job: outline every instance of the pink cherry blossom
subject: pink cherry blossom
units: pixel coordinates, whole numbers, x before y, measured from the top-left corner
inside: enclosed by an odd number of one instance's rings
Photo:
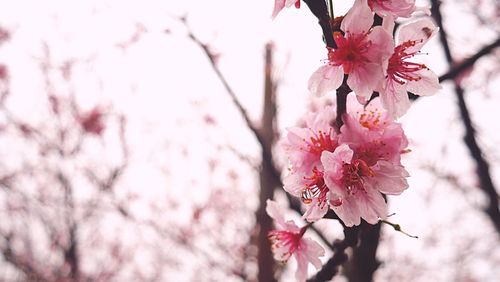
[[[355,158],[361,158],[370,166],[374,165],[380,160],[388,161],[395,164],[399,164],[401,153],[405,152],[408,145],[408,141],[400,123],[395,122],[388,113],[382,106],[379,98],[375,98],[365,108],[356,102],[354,97],[348,96],[347,103],[348,109],[348,113],[343,116],[344,124],[341,129],[341,133],[339,137],[339,143],[346,144],[355,151]]]
[[[307,205],[307,210],[304,216],[308,221],[314,221],[322,218],[328,210],[328,189],[323,180],[323,169],[320,159],[322,151],[334,151],[337,145],[337,135],[331,125],[336,117],[333,106],[328,106],[312,114],[307,117],[305,127],[297,127],[288,129],[288,134],[282,145],[288,156],[291,165],[290,172],[284,179],[284,189],[289,193],[301,199],[303,203]]]
[[[272,15],[273,20],[274,19],[284,7],[290,7],[291,5],[295,5],[296,8],[300,8],[300,0],[275,0],[275,3]]]
[[[425,18],[403,26],[397,32],[397,44],[391,57],[385,62],[387,75],[385,80],[381,84],[378,89],[384,106],[388,111],[390,115],[396,118],[401,116],[406,113],[410,105],[407,91],[411,92],[417,95],[426,96],[435,94],[441,87],[437,75],[429,69],[426,65],[409,61],[420,51],[423,46],[436,32],[437,28],[430,19]]]
[[[275,259],[285,262],[293,255],[297,262],[298,267],[296,273],[296,279],[299,281],[305,281],[307,277],[307,267],[310,262],[316,269],[320,269],[322,265],[319,257],[324,256],[324,250],[318,243],[311,239],[307,238],[302,238],[307,228],[307,226],[300,228],[292,221],[285,221],[283,212],[278,204],[271,200],[267,200],[266,211],[272,219],[273,218],[278,229],[270,232],[268,236],[272,243],[272,249]]]
[[[368,4],[372,11],[379,15],[379,16],[384,17],[389,16],[393,18],[404,17],[409,18],[416,9],[415,4],[415,0],[368,0]]]
[[[369,224],[374,224],[387,217],[387,205],[381,193],[382,192],[389,194],[399,194],[408,187],[408,185],[405,178],[409,176],[405,169],[400,165],[396,165],[386,161],[380,161],[371,167],[361,158],[355,157],[354,151],[346,144],[341,144],[333,153],[329,152],[323,152],[321,159],[325,170],[325,181],[331,192],[331,206],[335,212],[346,226],[360,225],[362,217]]]
[[[319,220],[327,213],[329,206],[329,189],[326,184],[323,177],[323,171],[314,167],[308,176],[306,175],[292,172],[284,178],[284,190],[294,196],[300,198],[307,207],[303,217],[310,222]]]
[[[379,26],[372,28],[373,20],[373,15],[365,0],[356,0],[354,4],[342,21],[341,25],[341,29],[345,34],[338,32],[334,32],[334,39],[337,45],[337,49],[328,49],[328,64],[319,68],[311,77],[309,81],[309,90],[314,93],[320,94],[337,89],[341,84],[345,73],[349,75],[347,82],[349,86],[361,100],[369,99],[374,89],[384,77],[382,65],[383,61],[390,57],[393,47],[393,43],[392,36]]]
[[[303,174],[309,174],[315,166],[321,169],[320,157],[323,150],[333,151],[337,145],[337,136],[331,124],[333,124],[336,116],[335,111],[333,106],[327,106],[320,110],[309,114],[306,119],[304,127],[297,127],[289,128],[286,138],[281,144],[285,151],[290,161],[291,166],[295,172],[299,172]]]

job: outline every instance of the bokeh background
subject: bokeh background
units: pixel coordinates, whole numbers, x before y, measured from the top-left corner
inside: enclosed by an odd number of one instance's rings
[[[262,213],[265,198],[273,197],[285,206],[290,203],[275,176],[285,175],[287,164],[278,140],[310,110],[332,100],[334,96],[316,97],[306,91],[309,77],[322,63],[326,54],[318,23],[307,7],[285,9],[273,22],[270,17],[274,2],[217,0],[155,1],[5,1],[0,2],[0,281],[257,281],[259,277],[259,246],[262,251],[262,232],[271,224]],[[442,83],[443,88],[437,95],[416,100],[401,121],[409,139],[411,151],[402,161],[411,175],[410,188],[399,197],[389,198],[391,222],[400,224],[405,231],[420,238],[413,239],[383,224],[376,256],[381,263],[374,275],[374,281],[496,281],[500,276],[499,219],[486,208],[498,210],[498,192],[484,192],[484,169],[480,170],[464,138],[466,133],[463,113],[459,109],[457,97],[464,97],[481,155],[488,164],[493,190],[500,185],[499,72],[500,3],[494,0],[441,1],[439,6],[453,59],[452,65],[447,61],[442,42],[436,35],[417,58],[442,76],[476,55],[470,66]],[[314,225],[329,243],[343,238],[342,227],[336,220],[323,220]],[[293,259],[287,265],[277,264],[272,267],[274,279],[293,282],[295,268]],[[354,1],[334,1],[335,14],[343,15]],[[300,211],[295,205],[286,214],[301,225]],[[355,281],[343,268],[333,281]],[[328,249],[324,262],[333,254],[311,229],[306,235],[316,238]],[[272,155],[273,168],[268,165],[264,151]],[[419,6],[431,6],[435,2],[417,1]]]

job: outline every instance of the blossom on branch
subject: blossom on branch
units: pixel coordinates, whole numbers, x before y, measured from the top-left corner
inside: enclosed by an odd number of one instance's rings
[[[305,219],[309,221],[316,221],[322,218],[331,208],[347,226],[359,225],[362,218],[373,225],[387,216],[387,206],[382,194],[397,195],[409,187],[406,178],[410,175],[401,164],[401,154],[407,152],[408,141],[401,126],[383,109],[379,98],[374,99],[365,107],[359,104],[353,95],[347,97],[348,112],[342,117],[344,124],[337,135],[329,123],[336,117],[332,106],[310,115],[306,122],[306,128],[299,127],[291,129],[283,143],[291,164],[290,173],[284,178],[284,190],[294,196],[300,198],[306,206]]]
[[[406,113],[410,105],[407,91],[411,92],[417,95],[426,96],[435,94],[441,87],[439,84],[438,76],[425,65],[409,61],[416,55],[419,54],[422,47],[436,32],[437,28],[429,18],[424,18],[400,27],[396,35],[397,39],[393,54],[384,63],[387,75],[377,89],[381,97],[383,106],[387,109],[390,115],[396,118],[401,116]]]
[[[285,221],[283,212],[278,204],[271,200],[267,200],[267,204],[266,211],[271,218],[275,221],[276,227],[279,229],[270,231],[268,236],[272,243],[272,249],[275,259],[286,263],[293,254],[297,262],[298,267],[296,273],[296,279],[299,281],[305,281],[307,277],[307,268],[309,263],[310,263],[320,270],[322,264],[319,258],[320,257],[324,256],[324,249],[315,241],[309,238],[302,238],[308,226],[300,228],[291,220]]]
[[[373,20],[373,15],[365,0],[356,0],[353,6],[342,20],[341,29],[344,33],[338,32],[334,32],[334,39],[338,47],[337,49],[328,48],[328,61],[327,65],[320,67],[311,77],[309,81],[309,90],[314,93],[321,94],[337,89],[342,83],[345,74],[349,75],[347,82],[348,86],[353,90],[361,101],[364,102],[369,99],[375,88],[384,77],[382,65],[383,61],[390,57],[393,49],[393,41],[392,36],[381,27],[377,26],[372,28]]]
[[[367,108],[346,114],[339,138],[339,145],[334,152],[322,152],[321,161],[324,168],[324,181],[330,190],[330,206],[344,223],[347,226],[359,225],[361,217],[370,224],[374,224],[387,216],[387,205],[381,193],[392,195],[400,194],[409,187],[406,179],[409,175],[400,162],[400,155],[405,152],[408,143],[400,124],[396,123],[384,112],[376,107],[379,102],[376,98]],[[358,105],[354,100],[350,99],[350,105]]]

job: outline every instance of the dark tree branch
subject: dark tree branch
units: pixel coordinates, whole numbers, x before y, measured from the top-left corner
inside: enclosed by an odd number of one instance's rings
[[[480,188],[486,195],[488,197],[489,203],[487,208],[485,208],[485,212],[488,216],[499,234],[500,234],[500,220],[499,197],[493,183],[489,170],[489,165],[483,155],[483,153],[476,140],[476,133],[471,118],[470,113],[464,98],[464,90],[459,83],[455,82],[455,93],[458,101],[458,105],[466,133],[464,137],[464,141],[472,157],[476,163],[478,177],[480,184]],[[439,37],[442,44],[446,59],[450,66],[454,66],[454,62],[448,42],[446,30],[443,25],[443,21],[440,9],[440,0],[432,0],[432,13],[439,27]],[[495,47],[491,47],[491,50]]]
[[[333,37],[333,32],[331,26],[331,20],[328,11],[327,3],[323,0],[303,0],[307,4],[311,11],[318,20],[318,22],[322,29],[324,38],[326,43],[327,47],[333,48],[337,48],[336,44]]]
[[[439,77],[439,81],[442,82],[446,80],[453,79],[460,75],[466,70],[472,67],[478,60],[484,56],[490,54],[494,50],[500,46],[500,37],[493,42],[485,46],[472,56],[466,59],[459,63],[455,63],[447,72]]]
[[[443,82],[447,80],[453,80],[459,76],[465,71],[473,66],[478,60],[494,51],[496,48],[500,47],[500,37],[493,42],[485,46],[476,52],[475,54],[459,63],[454,62],[450,67],[447,72],[439,76],[439,82]],[[416,95],[412,93],[408,92],[411,100],[417,100],[420,96]],[[378,93],[374,92],[377,93],[373,96],[378,96]]]
[[[320,281],[328,281],[332,279],[338,272],[338,267],[343,264],[349,259],[345,251],[349,247],[353,247],[357,245],[358,241],[359,227],[344,227],[344,239],[334,242],[333,247],[333,255],[316,275],[307,281],[313,282]]]
[[[379,243],[381,227],[381,223],[374,225],[368,224],[364,220],[360,226],[360,245],[353,249],[351,260],[345,265],[345,271],[348,278],[349,282],[363,282],[372,281],[374,272],[376,271],[380,264],[380,263],[376,257],[377,250]]]
[[[347,110],[346,106],[347,100],[347,95],[352,91],[347,84],[347,81],[348,75],[344,75],[344,79],[342,85],[337,89],[336,94],[336,105],[337,109],[336,123],[336,127],[337,133],[340,133],[340,128],[342,127],[343,123],[343,116],[346,112]]]
[[[265,161],[265,157],[263,154],[259,176],[260,180],[259,205],[256,215],[256,226],[258,226],[258,281],[271,281],[274,277],[274,259],[271,250],[271,245],[268,239],[268,235],[272,228],[272,219],[266,213],[266,200],[273,198],[276,182],[273,178],[271,170],[276,169],[269,163]],[[269,148],[274,144],[274,140],[276,128],[276,96],[274,83],[272,75],[273,64],[272,55],[273,55],[272,44],[268,43],[265,49],[264,91],[264,98],[262,120],[260,132],[265,143]]]

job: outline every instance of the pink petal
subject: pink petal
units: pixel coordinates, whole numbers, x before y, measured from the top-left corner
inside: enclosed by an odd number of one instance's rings
[[[396,18],[399,17],[410,17],[415,10],[415,0],[390,0],[388,1],[383,1],[382,5],[379,4],[378,1],[370,1],[371,7],[373,8],[374,12],[383,17],[388,16],[392,16]]]
[[[284,178],[283,182],[285,191],[296,197],[301,197],[302,195],[302,190],[304,189],[303,178],[301,174],[292,172]]]
[[[346,226],[350,227],[354,225],[358,225],[361,223],[360,218],[360,214],[358,206],[355,198],[351,196],[347,196],[347,197],[342,198],[342,204],[339,206],[332,206],[335,212]]]
[[[361,142],[366,142],[366,137],[368,129],[361,126],[357,118],[350,114],[345,115],[343,120],[345,124],[341,128],[341,134],[339,138],[339,142],[349,144]]]
[[[284,215],[284,213],[282,209],[277,202],[276,202],[269,199],[266,202],[266,211],[269,216],[274,220],[276,225],[282,230],[286,230],[297,233],[300,232],[300,229],[294,222],[290,220],[285,222]]]
[[[269,216],[274,220],[275,220],[277,224],[282,225],[284,225],[285,222],[283,213],[280,207],[276,202],[269,199],[266,202],[266,211]]]
[[[355,93],[358,96],[365,99],[369,99],[373,92],[376,87],[383,78],[383,73],[380,64],[372,63],[366,63],[359,66],[352,71],[348,78],[347,83],[349,86]]]
[[[285,0],[275,0],[275,3],[272,15],[273,20],[285,6]]]
[[[314,265],[314,266],[318,271],[322,266],[322,264],[320,259],[318,258],[325,255],[325,250],[315,241],[309,238],[305,238],[304,237],[303,242],[305,245],[306,252],[306,256],[309,262]]]
[[[308,262],[306,257],[305,254],[299,253],[295,253],[295,256],[294,256],[297,262],[297,268],[295,276],[297,281],[306,281],[307,277],[307,272]]]
[[[374,177],[370,179],[370,183],[372,183],[373,187],[379,191],[385,194],[394,195],[398,195],[400,194],[409,187],[406,178],[410,176],[403,166],[399,165],[393,164],[389,162],[381,160],[373,167],[372,167],[375,173]]]
[[[373,28],[367,36],[367,38],[372,44],[368,51],[366,55],[369,60],[373,63],[381,63],[389,58],[392,54],[394,50],[394,46],[393,39],[392,35],[386,31],[382,26],[378,26]]]
[[[330,91],[336,90],[342,83],[344,73],[343,72],[341,67],[335,66],[326,65],[321,67],[316,71],[312,75],[309,80],[308,87],[309,91],[313,93],[318,95],[322,95]]]
[[[345,144],[341,144],[343,145],[338,146],[333,153],[326,151],[322,152],[321,159],[325,172],[330,172],[340,170],[342,167],[342,163],[350,163],[353,156],[353,151]]]
[[[341,26],[342,31],[351,33],[356,34],[363,34],[367,32],[371,27],[373,23],[373,15],[368,5],[366,0],[355,0],[355,1],[352,7],[348,12],[342,21]]]
[[[359,191],[355,196],[358,201],[358,205],[360,216],[366,221],[371,224],[375,224],[379,221],[379,217],[383,219],[387,217],[387,205],[383,197],[379,192],[369,188],[369,186],[365,184],[366,192]]]
[[[379,91],[383,107],[386,109],[388,114],[394,118],[398,118],[405,114],[410,107],[410,103],[408,95],[406,91],[406,87],[400,84],[389,78],[386,80],[386,84],[382,91]]]
[[[395,20],[393,16],[391,15],[386,15],[388,16],[384,16],[383,19],[382,25],[383,29],[389,33],[390,34],[392,34],[394,30],[395,24]]]
[[[313,201],[308,205],[307,204],[307,209],[303,216],[308,222],[313,222],[318,220],[324,217],[324,216],[327,212],[329,207],[327,204],[322,204],[318,203],[318,199],[313,197]]]
[[[297,262],[297,266],[296,277],[297,281],[305,281],[307,277],[307,268],[309,263],[313,264],[317,269],[320,269],[322,264],[319,258],[320,257],[324,256],[325,251],[317,242],[309,238],[302,238],[300,244],[300,246],[294,254],[294,256]]]
[[[439,84],[439,80],[437,75],[429,69],[423,69],[417,72],[421,79],[417,81],[408,81],[407,86],[408,91],[421,96],[427,96],[432,95],[442,88]]]
[[[322,105],[320,110],[309,114],[306,120],[307,127],[311,128],[315,132],[319,132],[320,129],[324,132],[328,132],[333,124],[336,117],[336,108],[330,105],[324,106]]]
[[[438,30],[436,26],[430,18],[423,18],[414,22],[401,26],[398,30],[396,34],[397,41],[397,45],[409,41],[416,41],[416,45],[405,50],[409,53],[418,52],[426,42],[435,35]]]
[[[325,183],[332,193],[337,194],[342,197],[347,193],[342,185],[341,180],[343,176],[343,163],[350,163],[352,159],[354,152],[345,144],[343,144],[337,147],[333,153],[326,151],[322,153],[321,158],[321,162],[323,166],[324,170],[324,179]]]

